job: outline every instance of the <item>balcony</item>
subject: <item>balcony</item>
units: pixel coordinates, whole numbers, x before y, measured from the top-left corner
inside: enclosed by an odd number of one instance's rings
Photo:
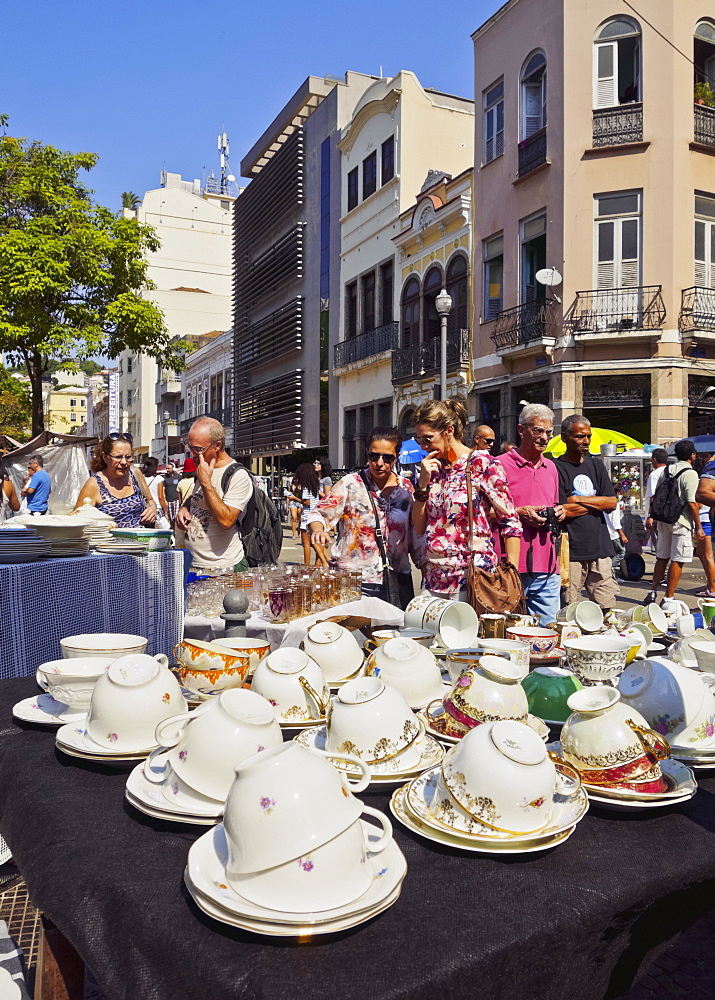
[[[334,350],[334,371],[394,349],[398,347],[399,324],[394,321],[336,344]]]
[[[494,331],[491,337],[498,352],[510,352],[518,348],[552,346],[559,332],[557,313],[557,304],[554,300],[538,299],[497,313]]]
[[[232,427],[232,407],[228,406],[203,413],[181,421],[179,427],[179,433],[183,435],[187,434],[193,423],[202,416],[210,417],[217,420],[226,428]]]
[[[695,143],[706,146],[715,151],[715,109],[704,105],[694,105],[694,139]]]
[[[155,403],[159,405],[166,396],[176,396],[180,395],[182,385],[180,377],[172,372],[161,372],[158,380],[155,385]]]
[[[540,166],[547,163],[546,153],[547,149],[547,131],[545,126],[528,138],[521,141],[518,146],[518,178],[523,177]]]
[[[715,334],[715,288],[709,288],[697,286],[683,290],[679,320],[679,329],[681,333],[688,334],[693,332]]]
[[[395,382],[423,377],[437,373],[440,369],[441,357],[441,337],[436,337],[430,340],[408,347],[394,349],[392,355],[392,381]],[[461,366],[468,366],[470,355],[470,329],[461,329],[456,333],[448,331],[447,344],[447,371],[452,371]]]
[[[624,105],[593,110],[593,123],[592,142],[594,148],[623,145],[643,142],[643,103],[631,103]]]
[[[665,319],[666,311],[662,296],[662,285],[652,286],[639,286],[583,291],[576,292],[576,297],[564,318],[564,328],[569,330],[576,338],[587,337],[600,340],[647,339],[653,336],[653,332],[659,332]]]

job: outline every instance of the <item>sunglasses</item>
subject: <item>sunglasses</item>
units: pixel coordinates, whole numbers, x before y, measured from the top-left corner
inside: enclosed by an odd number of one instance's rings
[[[194,454],[203,454],[207,450],[212,447],[217,443],[213,441],[210,445],[202,447],[194,446],[189,444],[188,449]]]
[[[133,437],[130,433],[126,432],[110,432],[107,436],[110,440],[114,441],[121,440],[127,441],[128,443],[133,444]]]
[[[372,451],[367,454],[368,462],[377,463],[381,458],[385,464],[392,464],[396,461],[397,457],[395,454],[372,452]]]
[[[491,438],[482,436],[483,435],[477,435],[478,439],[481,440],[490,445],[494,444],[495,438]]]

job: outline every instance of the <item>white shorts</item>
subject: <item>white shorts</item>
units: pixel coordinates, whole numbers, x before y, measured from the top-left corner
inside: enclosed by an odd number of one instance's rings
[[[655,522],[657,530],[656,551],[656,558],[681,563],[690,563],[693,558],[693,540],[692,529],[676,523],[672,525],[662,522]]]

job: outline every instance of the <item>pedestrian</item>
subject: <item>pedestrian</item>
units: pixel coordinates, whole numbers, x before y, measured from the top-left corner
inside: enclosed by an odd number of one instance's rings
[[[145,481],[157,508],[158,513],[156,523],[156,528],[166,529],[170,527],[170,523],[166,516],[159,492],[163,479],[158,470],[158,458],[147,456],[142,465],[142,472]]]
[[[301,496],[300,498],[301,489],[299,483],[293,476],[290,486],[285,489],[285,500],[291,524],[291,536],[293,540],[299,538],[299,527],[303,506]]]
[[[295,477],[298,487],[297,495],[302,503],[302,510],[300,524],[300,534],[304,555],[304,564],[309,566],[311,562],[311,547],[315,553],[317,563],[328,569],[328,560],[323,543],[317,539],[312,539],[309,527],[313,513],[320,499],[320,486],[318,476],[312,464],[302,463],[296,470]]]
[[[621,486],[614,486],[617,504],[613,511],[604,513],[613,547],[613,553],[612,562],[614,573],[618,573],[622,561],[626,553],[626,546],[628,539],[622,526],[623,520],[624,502],[622,496],[622,490]]]
[[[318,456],[312,463],[318,477],[320,494],[321,498],[327,495],[332,487],[332,478],[331,474],[332,470],[331,464],[326,456]]]
[[[197,569],[212,571],[233,569],[236,573],[248,569],[238,522],[253,497],[253,481],[245,468],[232,460],[225,449],[225,429],[220,422],[208,417],[200,417],[192,424],[187,437],[188,446],[196,464],[196,480],[190,496],[180,507],[176,516],[176,525],[185,532],[185,545],[192,555],[192,566]]]
[[[90,463],[91,475],[82,487],[75,506],[79,508],[87,501],[104,513],[112,517],[118,527],[154,527],[157,516],[157,507],[140,470],[133,468],[133,436],[127,432],[111,432],[97,447]]]
[[[494,430],[487,425],[478,425],[474,431],[472,439],[472,447],[482,454],[491,455],[491,450],[495,442],[496,436]]]
[[[8,474],[4,459],[0,458],[0,524],[11,517],[13,513],[20,511],[20,501],[16,492],[15,487]]]
[[[657,534],[656,549],[656,558],[651,589],[643,603],[648,604],[657,601],[657,590],[667,570],[665,595],[660,604],[674,597],[684,564],[692,562],[693,552],[693,534],[698,541],[705,538],[699,515],[699,504],[696,500],[699,481],[698,474],[692,466],[697,456],[693,441],[682,438],[674,447],[676,462],[664,470],[651,501],[650,510]]]
[[[705,537],[701,540],[696,539],[696,551],[706,573],[707,583],[705,588],[697,592],[696,596],[700,597],[715,598],[715,561],[713,554],[711,532],[711,514],[712,508],[715,504],[715,463],[711,454],[703,466],[696,494],[696,500],[701,503],[700,514],[701,523]]]
[[[506,440],[501,443],[500,450],[500,454],[504,454],[508,452],[517,447],[516,443]]]
[[[173,463],[168,463],[166,470],[159,483],[158,488],[158,497],[164,515],[172,528],[173,529],[175,519],[179,504],[179,496],[178,487],[181,480],[181,476]]]
[[[425,554],[423,588],[435,596],[466,600],[467,570],[471,557],[478,568],[493,573],[498,563],[489,516],[493,512],[495,529],[501,533],[502,547],[508,560],[516,567],[519,562],[522,527],[508,489],[503,466],[483,452],[471,449],[462,442],[467,418],[462,401],[450,399],[445,401],[426,400],[414,413],[415,439],[428,454],[421,462],[412,512],[412,521],[417,537],[424,538]],[[473,490],[473,530],[471,541],[469,535],[466,470],[469,466]]]
[[[527,613],[539,615],[543,625],[554,622],[560,606],[561,578],[558,563],[555,533],[566,514],[559,500],[558,476],[555,464],[542,456],[553,434],[553,412],[549,407],[539,404],[528,404],[521,411],[518,420],[519,447],[502,454],[496,460],[504,469],[509,490],[521,522],[523,531],[518,567],[523,585]],[[549,509],[553,513],[544,516]]]
[[[566,605],[576,601],[584,587],[589,598],[605,610],[611,610],[620,592],[612,567],[613,548],[604,513],[615,509],[616,502],[614,489],[603,463],[589,454],[592,430],[590,421],[584,415],[574,414],[565,418],[561,425],[561,437],[566,446],[566,452],[555,460],[559,481],[559,499],[565,507],[569,547],[569,582],[564,595]]]
[[[410,482],[396,473],[395,466],[402,442],[402,437],[397,427],[374,427],[367,438],[367,466],[359,472],[351,472],[335,483],[326,497],[320,500],[311,515],[313,519],[309,524],[311,539],[325,545],[330,543],[326,528],[337,526],[338,537],[333,546],[331,563],[341,570],[360,571],[362,575],[362,594],[390,601],[390,592],[396,593],[398,603],[404,609],[414,595],[409,555],[420,565],[419,547],[415,542],[410,519],[413,501],[413,488]],[[383,546],[389,572],[393,575],[393,588],[384,573]],[[377,537],[377,523],[381,530],[382,540]]]
[[[661,477],[664,469],[668,463],[668,456],[667,451],[663,448],[655,448],[651,454],[652,470],[647,479],[644,501],[645,526],[651,537],[651,542],[653,550],[655,550],[655,528],[654,523],[650,515],[650,507],[651,501]]]
[[[51,480],[49,475],[44,469],[44,461],[41,455],[35,454],[28,459],[27,472],[22,481],[21,496],[27,500],[27,511],[31,514],[46,514],[49,506],[49,496],[51,492]]]

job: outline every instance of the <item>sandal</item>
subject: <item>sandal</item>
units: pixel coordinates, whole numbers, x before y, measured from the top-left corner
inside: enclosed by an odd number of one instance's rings
[[[697,597],[710,598],[715,599],[715,593],[711,593],[708,589],[703,589],[695,593],[696,598]]]

